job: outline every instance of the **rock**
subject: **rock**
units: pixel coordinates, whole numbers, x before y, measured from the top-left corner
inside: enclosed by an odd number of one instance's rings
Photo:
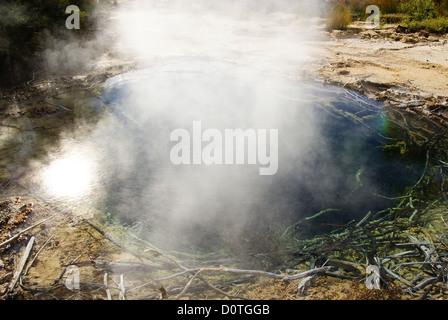
[[[432,36],[428,36],[427,39],[427,41],[432,42],[437,42],[440,40],[436,37]]]
[[[345,36],[345,32],[341,30],[333,30],[331,33],[332,36],[336,38],[343,38]]]
[[[405,36],[407,37],[403,37],[401,40],[401,42],[406,43],[417,43],[418,41],[417,39],[411,36]]]
[[[392,37],[395,33],[391,30],[386,30],[381,33],[385,36],[383,37],[391,38],[391,35]]]
[[[339,63],[338,61],[335,65],[334,63],[334,67],[338,68],[342,68],[346,67],[346,63],[341,61]]]
[[[410,30],[406,27],[401,25],[398,25],[396,28],[396,32],[401,33],[408,33],[409,31]]]
[[[390,35],[389,38],[396,41],[400,41],[402,38],[402,36],[397,33],[394,33]]]
[[[360,34],[360,37],[363,39],[377,39],[379,36],[377,32],[376,34],[376,32],[372,30],[367,30],[369,31],[365,31]]]
[[[423,37],[428,38],[430,35],[430,33],[424,30],[422,30],[418,32],[418,35]]]

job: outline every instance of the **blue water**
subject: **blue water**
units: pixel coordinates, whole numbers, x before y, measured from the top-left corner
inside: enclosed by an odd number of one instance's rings
[[[106,140],[97,137],[98,149],[108,161],[103,168],[102,183],[108,187],[103,208],[142,237],[162,246],[175,247],[180,244],[193,247],[201,246],[230,235],[245,234],[274,228],[279,231],[299,220],[310,217],[323,210],[332,209],[308,222],[299,232],[308,235],[320,233],[352,220],[362,219],[369,211],[376,212],[394,204],[385,197],[399,196],[405,187],[416,182],[422,170],[420,162],[410,162],[399,156],[392,157],[384,153],[381,146],[396,142],[399,137],[388,137],[386,133],[392,124],[388,121],[384,105],[343,89],[319,84],[301,83],[259,75],[251,71],[223,64],[211,64],[208,69],[201,64],[189,63],[141,71],[120,76],[109,81],[100,100],[107,109],[112,120],[96,133]],[[169,153],[174,143],[169,141],[170,132],[178,128],[186,128],[191,134],[193,121],[201,121],[202,129],[215,128],[222,131],[227,128],[278,129],[278,173],[264,177],[258,174],[259,165],[174,165],[169,159]]]
[[[252,236],[279,236],[291,225],[296,225],[291,231],[301,236],[310,236],[329,231],[352,220],[360,220],[370,211],[374,213],[394,205],[397,200],[389,199],[402,195],[407,186],[415,184],[424,168],[419,158],[400,154],[399,148],[385,150],[383,146],[399,144],[407,133],[389,118],[387,108],[382,104],[341,88],[314,83],[297,82],[225,63],[188,61],[124,74],[108,80],[97,97],[78,90],[50,100],[71,110],[59,110],[44,117],[7,119],[24,122],[11,125],[30,129],[25,131],[7,127],[1,129],[12,133],[7,140],[12,155],[1,159],[0,168],[7,168],[13,178],[2,181],[1,192],[16,195],[20,187],[77,214],[89,216],[92,208],[123,224],[129,231],[163,249],[217,250],[233,242],[243,243]],[[199,122],[202,130],[212,129],[221,134],[230,129],[278,131],[278,153],[273,152],[270,142],[265,146],[271,153],[271,162],[277,159],[278,169],[273,175],[260,175],[260,158],[253,164],[249,164],[247,154],[242,164],[174,164],[169,155],[177,142],[169,140],[172,132],[181,129],[193,136],[194,124]],[[201,142],[201,151],[210,142]]]

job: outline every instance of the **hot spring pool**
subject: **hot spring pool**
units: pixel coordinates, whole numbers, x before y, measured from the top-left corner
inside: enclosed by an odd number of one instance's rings
[[[424,163],[418,158],[410,159],[401,156],[398,146],[406,134],[388,118],[385,105],[341,88],[314,83],[300,83],[263,74],[227,63],[189,61],[123,74],[108,80],[98,95],[79,99],[74,92],[70,99],[83,102],[76,110],[87,118],[66,134],[58,134],[58,140],[45,139],[45,151],[38,156],[31,146],[0,160],[12,171],[18,172],[31,163],[17,160],[33,157],[33,177],[28,182],[28,189],[48,200],[66,204],[73,208],[92,207],[118,220],[136,235],[163,249],[187,249],[215,250],[236,239],[241,239],[251,233],[271,232],[280,235],[290,226],[296,224],[290,231],[305,236],[312,236],[353,220],[362,219],[369,211],[376,212],[393,204],[406,186],[412,185],[420,177]],[[260,168],[272,168],[269,174],[260,174]],[[238,136],[228,136],[225,132],[239,132]],[[36,133],[31,139],[42,139],[43,135]],[[229,142],[226,137],[234,142],[233,147],[226,148]]]

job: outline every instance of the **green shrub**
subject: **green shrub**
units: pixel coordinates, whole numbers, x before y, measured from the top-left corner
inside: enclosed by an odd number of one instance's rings
[[[385,14],[381,15],[381,23],[394,24],[402,23],[402,22],[406,21],[410,21],[412,20],[412,16],[406,14],[398,13],[392,13],[390,14]]]
[[[427,32],[434,33],[448,33],[448,17],[440,17],[442,18],[427,19],[419,21],[420,20],[409,21],[407,24],[410,32],[416,32],[422,30],[429,31]]]
[[[436,8],[435,4],[433,0],[402,0],[400,4],[400,11],[403,13],[408,14],[412,16],[417,20],[421,20],[435,18],[436,14]]]

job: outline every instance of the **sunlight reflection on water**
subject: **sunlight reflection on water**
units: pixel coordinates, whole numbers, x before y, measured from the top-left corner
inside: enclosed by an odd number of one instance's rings
[[[88,143],[83,143],[70,141],[70,143],[66,141],[61,150],[51,155],[46,165],[39,171],[38,177],[41,191],[47,198],[69,203],[84,202],[92,197],[96,190],[98,184],[100,171],[95,151],[90,147]]]

